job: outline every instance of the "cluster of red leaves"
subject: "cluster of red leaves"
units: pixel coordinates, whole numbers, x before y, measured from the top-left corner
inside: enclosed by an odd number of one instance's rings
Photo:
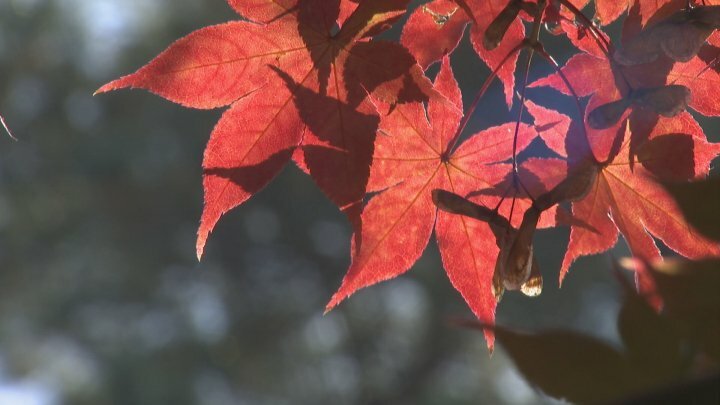
[[[676,204],[656,180],[686,181],[708,175],[710,161],[720,153],[720,146],[711,143],[686,107],[706,116],[720,115],[712,90],[720,78],[715,62],[720,55],[714,35],[713,6],[680,12],[690,3],[676,0],[595,0],[597,26],[577,10],[586,7],[588,0],[433,0],[410,12],[399,43],[375,39],[407,12],[409,0],[226,0],[243,20],[203,28],[180,39],[139,71],[103,86],[98,93],[128,87],[141,87],[174,102],[193,108],[229,107],[212,132],[203,161],[205,204],[198,233],[197,252],[200,258],[209,234],[221,216],[259,191],[291,160],[307,173],[353,223],[352,262],[340,288],[327,305],[328,310],[359,289],[404,273],[418,260],[434,230],[446,272],[473,312],[484,324],[492,324],[500,292],[506,287],[537,295],[542,284],[526,285],[537,265],[532,257],[532,237],[536,228],[570,224],[570,242],[560,273],[561,281],[576,258],[609,250],[621,232],[635,256],[648,261],[660,256],[653,236],[680,254],[695,258],[720,254],[720,246],[697,234],[686,222]],[[507,106],[513,103],[517,57],[522,49],[542,50],[537,42],[526,40],[525,24],[536,29],[540,23],[555,27],[552,34],[565,35],[579,50],[559,72],[529,85],[551,87],[562,93],[588,99],[585,120],[578,120],[523,99],[522,107],[530,113],[529,123],[519,120],[481,131],[457,142],[474,108],[463,109],[461,92],[448,59],[467,30],[476,53],[502,81]],[[517,153],[539,138],[558,158],[531,158],[515,166]],[[600,27],[625,14],[622,40],[611,43]],[[451,208],[435,190],[447,190],[471,206]],[[669,32],[687,38],[691,49],[658,39]],[[434,84],[423,73],[438,60],[443,62]],[[514,281],[513,266],[528,273]],[[556,204],[573,200],[571,211]]]

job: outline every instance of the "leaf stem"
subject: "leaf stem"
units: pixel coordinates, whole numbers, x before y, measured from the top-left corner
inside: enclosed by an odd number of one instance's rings
[[[534,49],[533,45],[539,43],[540,30],[542,22],[542,18],[547,4],[546,0],[539,0],[537,4],[538,5],[534,19],[531,33],[529,37],[525,39],[524,43],[528,45],[529,51],[526,61],[523,83],[520,96],[520,103],[518,115],[516,122],[513,139],[512,164],[514,183],[520,181],[517,177],[518,170],[517,161],[517,147],[519,134],[519,130],[523,114],[526,95],[526,91],[528,84],[530,67],[534,53]]]
[[[482,97],[488,89],[493,80],[497,77],[499,71],[509,59],[527,45],[523,42],[514,47],[503,59],[495,69],[491,73],[489,77],[487,78],[478,92],[470,106],[466,112],[456,132],[450,142],[449,142],[444,154],[449,155],[457,145],[461,134],[467,125],[479,102]]]
[[[588,17],[568,0],[560,0],[560,3],[569,9],[590,31],[593,37],[598,44],[605,55],[610,59],[611,44],[603,34]]]
[[[585,128],[584,111],[579,101],[579,97],[568,79],[555,59],[549,54],[544,49],[540,43],[537,43],[534,50],[539,53],[548,63],[552,65],[556,72],[561,78],[565,84],[568,90],[573,96],[580,118],[579,125],[581,129],[584,141],[585,141],[587,149],[590,153],[590,156],[595,164],[601,164],[595,156],[591,147],[586,127]]]
[[[613,50],[612,45],[609,40],[605,37],[604,33],[596,27],[594,23],[580,10],[576,7],[568,0],[560,0],[561,4],[568,8],[590,32],[601,50],[612,66],[617,66],[611,54]],[[620,77],[627,88],[628,93],[634,91],[621,68],[618,68],[617,72],[619,73]]]
[[[517,161],[517,148],[519,133],[519,129],[522,119],[526,97],[526,90],[528,82],[529,72],[531,63],[534,53],[531,47],[527,57],[524,75],[524,82],[520,94],[520,105],[515,127],[513,139],[512,162],[513,175],[515,176],[518,172]]]
[[[697,79],[707,71],[714,68],[720,61],[720,54],[714,58],[702,69],[698,72],[692,80],[694,80],[693,81]],[[677,81],[677,77],[676,79],[671,83],[675,83]]]

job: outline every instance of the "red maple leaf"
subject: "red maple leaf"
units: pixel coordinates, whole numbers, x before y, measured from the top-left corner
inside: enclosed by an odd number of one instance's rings
[[[655,21],[662,19],[681,9],[686,9],[688,5],[688,0],[638,0],[633,4],[626,0],[627,7],[630,7],[630,17],[634,17],[633,14],[639,15],[641,25],[651,24]],[[702,5],[715,5],[720,4],[718,0],[703,0],[701,1],[695,1],[693,6]],[[603,0],[608,4],[604,4],[605,7],[615,7],[609,3],[616,3],[611,0]]]
[[[177,41],[148,64],[136,72],[101,87],[98,93],[128,87],[141,87],[177,103],[193,108],[212,108],[230,105],[213,131],[203,161],[205,205],[198,234],[197,253],[201,257],[207,237],[222,214],[245,201],[269,182],[291,158],[296,147],[302,147],[304,161],[312,177],[329,198],[347,214],[354,226],[358,226],[362,199],[366,190],[376,131],[379,119],[374,107],[366,98],[368,93],[378,100],[393,104],[426,99],[432,88],[411,54],[397,43],[368,39],[386,29],[404,13],[409,0],[366,0],[358,4],[345,0],[228,0],[229,5],[249,21],[238,21],[202,28]]]
[[[630,4],[630,0],[595,0],[596,13],[595,18],[600,24],[605,25],[612,23],[624,13]]]
[[[595,0],[595,5],[596,11],[595,18],[598,23],[602,25],[607,25],[618,19],[629,8],[636,8],[638,13],[642,18],[643,25],[659,11],[670,14],[670,8],[679,9],[683,7],[687,4],[687,0]],[[572,0],[571,2],[580,8],[584,7],[589,1],[587,0]]]
[[[504,86],[507,106],[512,104],[515,80],[514,76],[518,57],[518,52],[511,56],[512,50],[523,42],[525,34],[522,22],[517,18],[512,22],[499,45],[494,50],[487,50],[483,45],[483,37],[487,28],[508,4],[510,0],[462,0],[463,6],[458,5],[456,0],[435,0],[415,10],[404,27],[401,41],[415,56],[424,68],[441,59],[444,54],[453,52],[462,37],[466,25],[471,22],[470,39],[475,51],[491,70],[496,69],[510,55],[497,74]],[[464,9],[472,11],[472,16],[468,16]]]
[[[615,92],[616,88],[611,67],[607,60],[593,55],[585,54],[580,53],[573,56],[568,60],[562,70],[578,96],[583,97],[591,95],[595,93],[606,94],[611,94]],[[567,95],[572,95],[559,74],[555,73],[531,83],[528,87],[549,86]]]
[[[245,20],[203,28],[182,38],[136,72],[100,87],[98,93],[128,87],[141,87],[177,103],[198,109],[229,106],[212,132],[203,158],[205,205],[198,233],[197,252],[201,257],[207,238],[221,216],[263,188],[293,158],[354,224],[352,262],[340,287],[327,305],[328,311],[358,289],[405,273],[422,254],[434,230],[446,273],[474,313],[485,324],[493,324],[497,296],[492,289],[500,273],[507,288],[515,289],[508,267],[537,270],[532,259],[532,238],[537,227],[571,224],[570,242],[560,274],[561,282],[575,258],[608,250],[621,232],[634,255],[646,261],[660,256],[654,237],[678,253],[693,258],[720,254],[720,246],[699,235],[687,223],[673,200],[657,180],[685,181],[708,175],[710,162],[720,153],[720,145],[709,143],[699,125],[684,109],[689,107],[706,116],[720,115],[713,84],[719,84],[720,35],[713,36],[717,7],[707,21],[699,18],[706,5],[686,10],[687,0],[594,1],[600,25],[606,25],[628,11],[623,24],[623,42],[614,50],[603,33],[576,10],[589,4],[588,0],[552,1],[549,9],[537,10],[537,3],[514,0],[434,0],[414,10],[404,28],[401,45],[374,39],[404,14],[410,0],[226,0]],[[456,48],[468,24],[472,24],[470,39],[479,57],[501,78],[508,106],[513,98],[517,51],[526,46],[543,55],[544,49],[531,38],[525,39],[522,19],[532,15],[536,35],[542,21],[555,23],[583,53],[572,57],[558,73],[536,81],[531,86],[550,86],[565,94],[589,98],[582,120],[571,121],[569,117],[526,100],[524,88],[521,97],[534,125],[518,121],[483,130],[458,145],[458,136],[464,127],[461,94],[447,56]],[[531,158],[517,166],[517,156],[537,135],[564,160]],[[436,188],[475,209],[474,214],[432,200]],[[439,59],[443,61],[434,87],[422,72]],[[556,208],[557,203],[573,199],[572,214]],[[667,32],[677,32],[679,37],[661,38]],[[364,207],[366,193],[376,193]],[[493,335],[487,332],[488,345],[492,347]],[[640,279],[641,287],[648,288],[647,279]]]
[[[573,218],[587,225],[571,227],[570,243],[560,271],[560,282],[565,277],[573,261],[580,256],[604,252],[616,244],[618,232],[622,233],[634,256],[647,260],[659,258],[660,253],[652,237],[660,239],[670,248],[686,257],[695,258],[720,254],[720,246],[697,233],[685,220],[673,199],[657,181],[686,181],[707,175],[711,161],[720,154],[720,144],[709,143],[698,123],[687,112],[672,118],[662,117],[658,118],[646,113],[635,115],[635,125],[641,132],[651,132],[639,146],[634,160],[630,159],[630,138],[622,130],[620,137],[591,141],[592,149],[599,148],[609,151],[599,154],[610,157],[606,163],[600,163],[600,172],[588,188],[587,195],[572,204]],[[565,146],[554,137],[568,126],[569,118],[560,113],[529,104],[529,109],[537,123],[555,123],[545,124],[548,130],[539,132],[551,148],[561,154],[565,152]],[[648,281],[644,280],[643,288],[648,290]]]
[[[564,277],[570,265],[578,256],[602,252],[613,246],[617,238],[618,230],[622,233],[634,256],[647,260],[659,258],[660,252],[651,236],[660,239],[670,248],[686,257],[698,258],[720,254],[720,245],[705,238],[687,224],[674,200],[657,181],[657,179],[683,181],[708,175],[710,161],[720,153],[720,145],[708,143],[699,125],[689,114],[684,113],[675,118],[660,118],[649,137],[638,149],[636,161],[641,164],[631,165],[629,142],[625,142],[616,157],[608,164],[603,167],[588,195],[582,200],[573,204],[574,215],[585,220],[598,230],[597,234],[578,227],[572,227],[569,247],[563,262],[560,279]],[[645,280],[645,286],[646,290],[650,280]]]
[[[498,251],[495,237],[487,223],[443,212],[438,213],[431,196],[432,189],[445,189],[461,195],[476,194],[477,199],[489,206],[498,202],[500,197],[487,195],[483,190],[495,190],[511,170],[510,165],[502,162],[511,158],[515,124],[511,123],[484,130],[471,137],[453,151],[452,144],[462,116],[462,103],[460,91],[451,71],[449,60],[445,57],[434,88],[443,95],[430,98],[427,111],[418,103],[399,106],[381,121],[368,190],[381,192],[371,199],[363,211],[361,236],[353,251],[352,263],[339,289],[327,305],[328,311],[358,289],[398,276],[408,270],[422,254],[434,228],[445,269],[453,285],[462,295],[476,316],[484,322],[493,323],[496,301],[491,290],[494,266]],[[530,125],[522,124],[519,128],[519,150],[525,148],[537,135]],[[513,224],[518,225],[523,214],[517,204]],[[544,218],[541,225],[548,226],[554,224],[554,218]],[[488,344],[492,347],[492,337],[488,335]]]
[[[720,254],[720,246],[704,238],[688,225],[674,201],[657,180],[685,181],[707,175],[710,163],[720,152],[720,145],[708,143],[702,129],[688,113],[659,113],[668,104],[673,109],[683,106],[670,96],[671,91],[662,90],[663,95],[634,103],[639,94],[648,89],[681,89],[678,85],[685,86],[691,97],[686,105],[705,115],[720,115],[710,84],[718,81],[717,71],[710,66],[720,55],[720,50],[712,45],[716,39],[712,38],[711,43],[702,47],[697,55],[686,63],[676,62],[661,54],[649,63],[623,67],[604,58],[583,54],[572,57],[562,70],[579,97],[591,96],[587,108],[588,113],[606,103],[619,103],[613,114],[617,117],[615,125],[599,130],[587,128],[588,152],[579,152],[600,161],[601,170],[590,186],[588,193],[582,200],[573,203],[573,216],[591,227],[572,226],[569,246],[561,269],[560,280],[564,278],[572,262],[579,256],[604,252],[616,243],[618,232],[622,233],[634,255],[645,260],[656,259],[660,254],[653,237],[660,239],[669,247],[682,255],[693,258]],[[640,1],[623,24],[625,41],[632,41],[646,23],[650,27],[682,8],[687,2],[663,1]],[[531,86],[547,85],[567,94],[571,94],[560,75],[555,74],[535,82]],[[535,116],[540,115],[544,121],[567,122],[568,118],[555,112],[536,108]],[[543,136],[550,147],[559,153],[568,152],[560,141],[552,136]],[[639,274],[639,287],[647,291],[651,289],[651,281]],[[646,32],[643,40],[651,46],[654,39]],[[671,28],[679,30],[685,29],[682,22]]]
[[[609,39],[605,33],[601,30],[597,16],[595,21],[588,18],[581,10],[587,5],[588,0],[573,0],[563,1],[557,0],[549,2],[544,14],[543,19],[547,31],[554,35],[558,35],[564,33],[572,44],[580,50],[601,57],[606,55],[611,47]]]
[[[712,89],[714,84],[720,84],[720,78],[717,71],[707,65],[720,57],[720,49],[709,44],[702,47],[698,55],[686,63],[676,62],[664,57],[651,63],[632,66],[623,66],[613,63],[607,59],[587,54],[578,54],[569,59],[562,71],[579,97],[590,96],[587,107],[588,114],[603,104],[628,99],[648,89],[656,89],[669,85],[686,87],[689,95],[687,106],[705,115],[711,116],[720,115],[720,108],[715,101]],[[629,101],[626,106],[616,110],[619,114],[613,125],[598,130],[588,126],[586,130],[596,158],[602,162],[608,157],[609,149],[613,139],[624,124],[623,118],[628,118],[630,124],[633,128],[630,148],[633,155],[640,142],[648,138],[653,126],[646,123],[648,114],[654,115],[650,105],[633,105]],[[556,73],[530,84],[530,87],[549,86],[567,95],[572,94],[559,74]],[[636,121],[642,123],[639,127]]]
[[[452,0],[434,0],[414,10],[403,28],[401,42],[416,58],[420,66],[425,69],[435,62],[441,60],[444,55],[451,53],[456,49],[471,18]]]
[[[666,84],[680,84],[689,88],[692,93],[692,97],[690,101],[689,106],[698,112],[706,116],[720,116],[720,103],[717,102],[717,95],[716,90],[720,84],[720,73],[717,69],[717,64],[720,59],[720,37],[716,35],[711,37],[709,43],[700,49],[698,56],[686,63],[678,63],[674,64],[666,79]]]
[[[559,27],[566,35],[569,41],[577,48],[582,51],[598,57],[604,57],[604,51],[600,46],[598,40],[592,34],[589,28],[577,23],[573,20],[561,20]],[[599,35],[605,35],[601,29],[596,27],[596,29]]]

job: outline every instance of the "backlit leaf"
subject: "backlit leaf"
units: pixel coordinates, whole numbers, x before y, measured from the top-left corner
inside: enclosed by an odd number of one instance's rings
[[[201,255],[207,236],[221,214],[244,201],[268,182],[292,156],[297,145],[301,148],[303,164],[320,187],[357,228],[373,155],[373,146],[379,118],[367,95],[390,104],[425,101],[432,92],[432,87],[413,57],[399,44],[381,41],[368,41],[367,38],[386,29],[406,11],[408,0],[367,0],[360,3],[336,0],[264,0],[232,1],[228,2],[241,16],[257,22],[237,21],[201,29],[179,40],[140,70],[101,87],[100,92],[129,87],[142,87],[180,104],[198,108],[211,108],[232,105],[214,131],[205,162],[205,179],[206,205],[198,237],[197,251]],[[335,33],[337,21],[344,23]]]
[[[498,252],[492,232],[487,224],[443,212],[437,213],[432,200],[432,189],[445,189],[461,194],[467,194],[482,186],[492,187],[503,179],[509,169],[508,165],[496,163],[511,157],[514,125],[495,127],[475,134],[451,153],[445,153],[460,121],[461,94],[449,64],[449,58],[445,58],[434,87],[441,95],[431,98],[426,112],[421,104],[407,104],[398,106],[380,123],[381,133],[377,138],[369,189],[385,190],[370,200],[362,215],[362,228],[353,253],[352,263],[340,287],[327,306],[328,310],[359,289],[396,276],[408,270],[422,254],[434,227],[445,269],[453,285],[462,295],[477,317],[484,322],[493,322],[496,303],[491,291],[492,269]],[[536,135],[528,126],[522,126],[519,149],[525,148]],[[488,345],[492,347],[492,336],[488,335]],[[494,196],[487,201],[498,200]]]

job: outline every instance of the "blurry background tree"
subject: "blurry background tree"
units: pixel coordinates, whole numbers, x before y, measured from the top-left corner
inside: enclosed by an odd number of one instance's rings
[[[201,265],[195,260],[195,233],[202,206],[200,165],[203,147],[220,111],[189,111],[155,97],[129,92],[93,99],[92,92],[101,84],[139,67],[175,39],[203,26],[236,18],[224,1],[164,0],[6,0],[0,2],[0,109],[20,141],[0,136],[0,404],[316,404],[320,403],[397,404],[532,403],[553,402],[525,383],[500,347],[491,359],[480,334],[448,325],[448,317],[471,315],[443,274],[436,249],[430,249],[409,275],[360,292],[326,317],[322,315],[324,304],[339,284],[349,260],[349,225],[308,179],[293,168],[287,168],[277,181],[220,223]],[[616,322],[621,290],[609,272],[610,256],[583,258],[559,291],[555,280],[568,233],[563,229],[544,232],[535,248],[549,287],[536,299],[507,295],[498,311],[498,324],[534,329],[560,327],[589,333],[619,346]],[[466,38],[454,61],[456,73],[472,96],[488,72],[472,53]],[[512,119],[502,103],[501,87],[496,84],[478,109],[485,111],[471,126],[484,127]],[[571,49],[551,42],[553,53],[563,63]],[[532,71],[533,79],[547,75],[551,70],[541,65]],[[627,255],[626,247],[618,246],[615,256]],[[398,36],[397,28],[385,35]]]

